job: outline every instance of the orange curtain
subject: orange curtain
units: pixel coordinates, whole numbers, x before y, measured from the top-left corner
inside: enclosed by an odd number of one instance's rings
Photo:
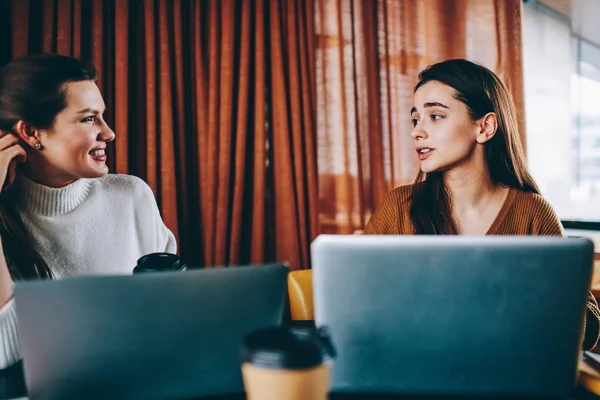
[[[112,171],[138,175],[147,181],[154,190],[167,225],[177,234],[182,256],[188,263],[207,266],[287,260],[293,268],[309,267],[309,243],[319,233],[349,233],[361,228],[389,189],[413,181],[418,166],[409,134],[412,91],[419,71],[427,65],[446,58],[463,57],[482,63],[498,73],[512,92],[519,110],[523,110],[520,0],[193,0],[13,0],[1,3],[0,30],[9,37],[10,53],[0,52],[1,63],[17,56],[44,51],[68,54],[94,61],[100,72],[99,83],[109,110],[108,119],[118,136],[108,155]]]
[[[418,166],[410,133],[412,129],[409,112],[419,71],[428,65],[449,58],[465,58],[481,63],[496,72],[511,91],[520,114],[521,128],[524,133],[521,22],[522,0],[315,0],[316,38],[316,71],[318,122],[317,128],[319,177],[319,219],[324,233],[349,233],[362,228],[385,194],[394,187],[413,182]]]
[[[309,243],[318,233],[318,208],[316,151],[314,6],[311,1],[294,0],[11,0],[2,5],[5,14],[0,21],[11,45],[10,54],[0,54],[1,61],[32,53],[55,52],[93,61],[99,70],[99,84],[108,108],[107,118],[117,135],[109,150],[109,166],[113,172],[135,174],[145,179],[155,193],[166,224],[177,235],[182,258],[191,265],[208,266],[287,260],[293,269],[309,266]]]

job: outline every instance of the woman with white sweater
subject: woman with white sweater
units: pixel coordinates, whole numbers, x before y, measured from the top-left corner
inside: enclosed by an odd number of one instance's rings
[[[26,57],[12,61],[0,70],[0,233],[0,369],[10,366],[20,359],[13,289],[13,281],[23,279],[41,279],[104,274],[130,274],[140,256],[155,252],[176,253],[176,239],[163,223],[151,189],[140,179],[132,176],[108,174],[105,151],[107,143],[114,140],[115,135],[103,118],[106,108],[101,94],[95,82],[97,78],[95,68],[71,57],[46,54]]]

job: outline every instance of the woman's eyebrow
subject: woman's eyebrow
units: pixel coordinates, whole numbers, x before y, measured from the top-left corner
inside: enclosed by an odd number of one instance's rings
[[[449,109],[449,107],[441,103],[437,102],[428,102],[424,103],[424,108],[439,107]],[[410,114],[411,112],[411,114],[417,111],[416,107],[412,107]]]

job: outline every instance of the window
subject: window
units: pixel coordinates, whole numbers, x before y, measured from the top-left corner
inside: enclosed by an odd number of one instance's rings
[[[524,6],[523,38],[525,96],[525,109],[527,152],[529,167],[544,196],[552,205],[561,219],[569,221],[591,221],[600,222],[600,46],[572,34],[570,19],[539,4]]]

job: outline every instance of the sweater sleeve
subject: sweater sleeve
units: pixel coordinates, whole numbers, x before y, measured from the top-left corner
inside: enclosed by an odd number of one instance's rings
[[[164,252],[173,254],[177,254],[177,245],[175,236],[163,221],[157,202],[149,186],[146,185],[148,199],[147,200],[151,206],[154,223],[156,249],[153,251],[160,252]]]
[[[551,205],[544,199],[541,196],[535,195],[531,204],[531,209],[529,211],[532,218],[531,229],[531,234],[535,236],[566,236],[566,235],[560,220]]]
[[[176,240],[174,235],[165,225],[162,221],[162,219],[159,220],[158,235],[158,241],[159,251],[163,252],[175,254],[177,253],[177,245]]]
[[[393,210],[396,208],[390,195],[388,194],[381,205],[372,215],[366,225],[363,233],[376,235],[397,233],[393,229],[393,218],[394,214],[398,214]]]
[[[535,196],[534,203],[534,207],[532,211],[533,219],[531,230],[533,235],[550,236],[566,236],[565,232],[559,218],[550,204],[539,196]],[[591,292],[588,292],[587,306],[584,323],[583,350],[590,350],[597,346],[600,336],[600,309],[596,300]]]
[[[366,225],[363,233],[377,235],[402,234],[401,224],[403,216],[403,211],[409,198],[411,186],[402,186],[393,190],[386,195],[379,208],[375,211]]]
[[[584,335],[583,346],[583,350],[590,350],[594,348],[598,345],[600,334],[600,310],[597,302],[591,292],[588,295],[587,309],[586,311]]]
[[[11,298],[0,310],[0,369],[4,369],[17,362],[22,358],[20,350],[16,310],[14,298]]]
[[[140,233],[144,232],[144,237],[150,239],[149,246],[146,251],[149,252],[164,252],[173,254],[177,254],[177,245],[175,236],[163,221],[154,193],[148,184],[138,177],[130,177],[136,184],[139,196],[137,200],[139,205],[137,211],[143,221],[149,221],[149,225],[144,224],[140,229]],[[146,236],[145,231],[152,232],[150,236]]]

